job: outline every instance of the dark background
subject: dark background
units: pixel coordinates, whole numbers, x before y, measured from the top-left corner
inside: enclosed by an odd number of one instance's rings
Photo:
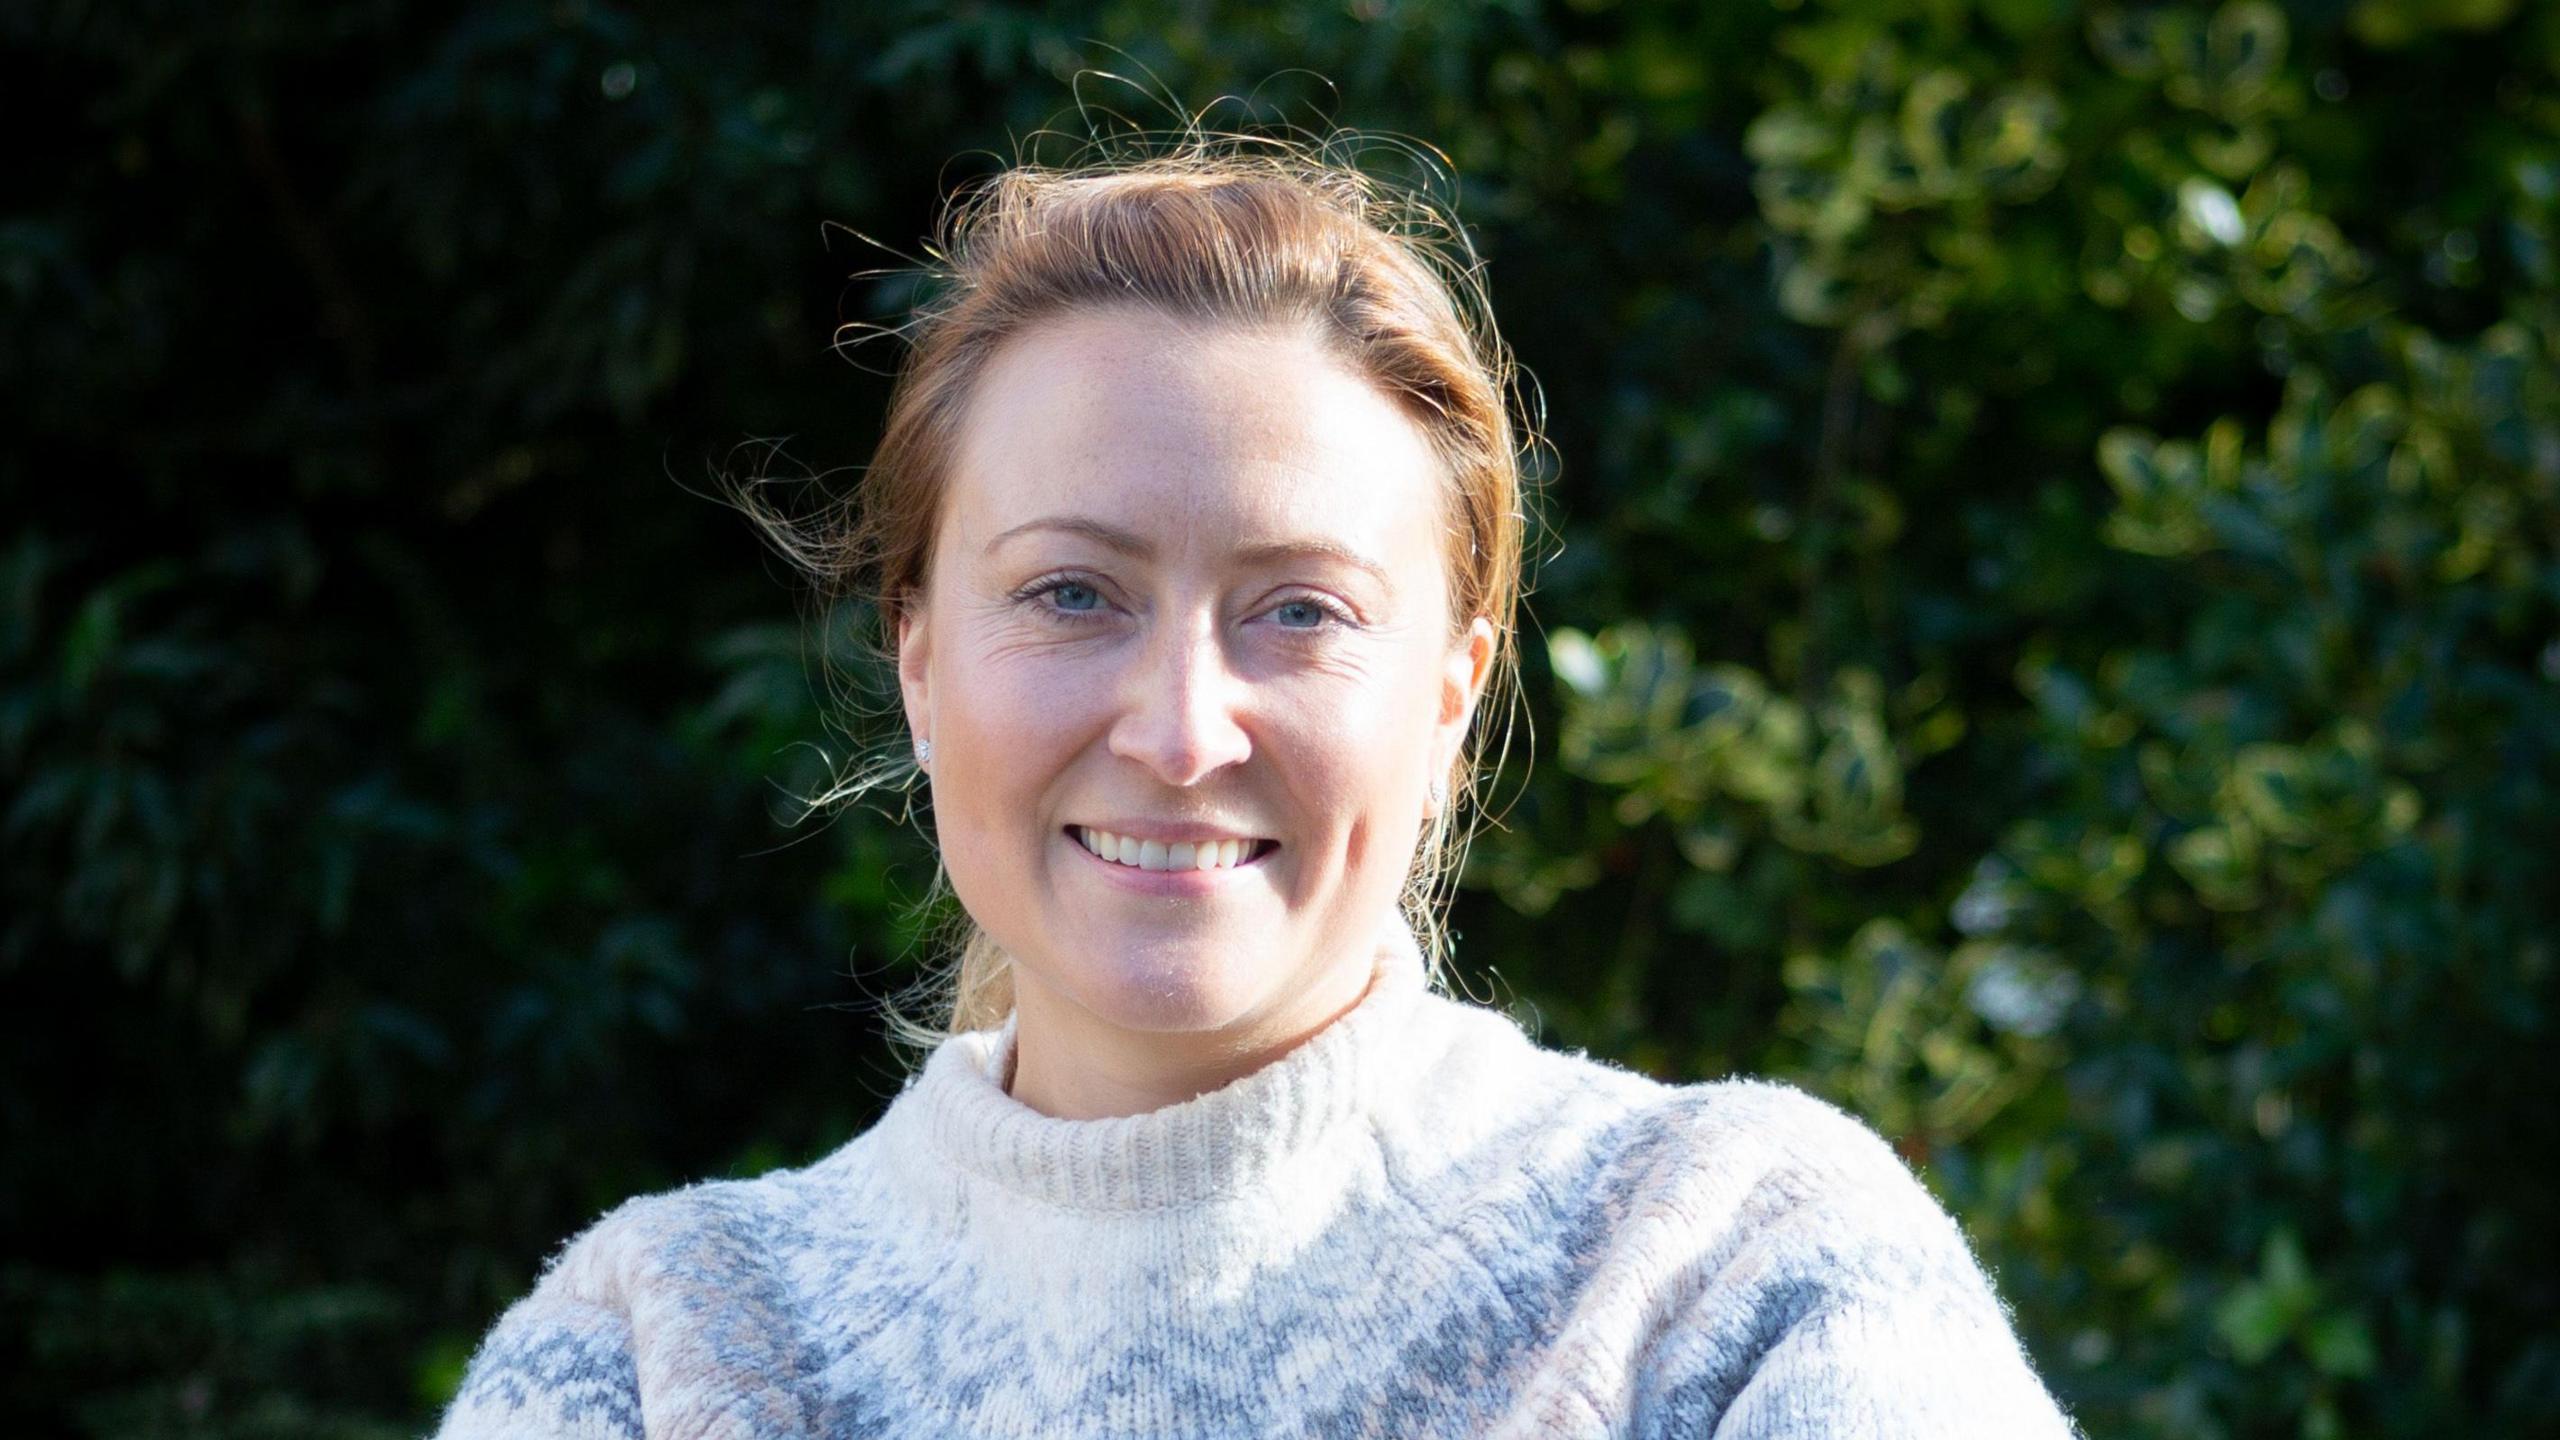
[[[627,1195],[817,1158],[869,1124],[900,1075],[873,1002],[919,975],[923,837],[872,809],[794,825],[791,799],[888,734],[826,698],[822,651],[861,695],[860,612],[818,610],[709,489],[714,472],[851,475],[873,441],[891,348],[832,353],[838,323],[896,320],[909,289],[865,272],[927,232],[943,195],[1038,130],[1158,125],[1229,94],[1212,123],[1328,122],[1409,134],[1444,149],[1553,439],[1526,720],[1457,917],[1468,981],[1569,1044],[1675,1079],[1775,1073],[1844,1103],[1888,1133],[1966,1224],[2051,1384],[2096,1436],[2492,1435],[2560,1432],[2551,1052],[2560,860],[2560,8],[2501,0],[2341,0],[2151,7],[1959,0],[658,5],[355,3],[0,7],[0,90],[15,121],[0,208],[0,1016],[0,1412],[13,1433],[145,1437],[409,1435],[430,1425],[475,1340],[559,1241]]]

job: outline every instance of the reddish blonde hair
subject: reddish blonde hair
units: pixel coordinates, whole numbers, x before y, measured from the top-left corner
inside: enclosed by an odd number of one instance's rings
[[[813,532],[786,521],[748,495],[746,508],[783,552],[813,574],[831,596],[862,595],[876,602],[884,643],[894,646],[898,621],[925,586],[947,482],[970,395],[994,352],[1028,327],[1079,307],[1140,305],[1187,321],[1307,325],[1352,369],[1398,403],[1429,438],[1446,474],[1448,602],[1459,634],[1478,615],[1491,620],[1497,643],[1487,697],[1500,723],[1472,726],[1404,887],[1402,906],[1437,971],[1444,944],[1438,917],[1471,833],[1486,756],[1488,728],[1507,738],[1516,691],[1516,614],[1525,583],[1527,497],[1522,465],[1535,429],[1515,412],[1515,369],[1491,322],[1477,261],[1453,219],[1415,192],[1386,185],[1317,147],[1281,141],[1191,138],[1170,151],[1061,168],[1018,164],[954,199],[930,271],[939,288],[902,329],[911,344],[892,391],[881,441],[852,506]],[[928,1044],[947,1033],[998,1025],[1011,1007],[1010,959],[973,925],[967,927],[942,1029],[896,1020],[904,1039]],[[813,806],[916,773],[903,744],[895,757],[835,786]]]

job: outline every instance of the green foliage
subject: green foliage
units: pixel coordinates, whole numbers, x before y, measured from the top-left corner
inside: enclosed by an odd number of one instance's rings
[[[930,853],[890,814],[790,823],[888,697],[852,611],[802,616],[745,529],[686,494],[692,469],[858,462],[877,423],[882,377],[828,354],[837,323],[893,321],[909,292],[830,221],[898,245],[925,231],[943,188],[1040,127],[1168,120],[1143,76],[1226,120],[1323,119],[1414,134],[1451,157],[1508,334],[1539,381],[1557,454],[1528,682],[1537,763],[1515,748],[1459,904],[1460,964],[1537,1009],[1551,1037],[1676,1078],[1777,1072],[1850,1105],[1891,1135],[1968,1224],[2044,1373],[2097,1436],[2526,1434],[2560,1416],[2560,1280],[2549,1169],[2560,751],[2560,11],[2497,0],[2058,6],[2033,0],[1087,5],[830,4],[640,12],[584,0],[486,0],[459,10],[366,3],[127,16],[71,5],[11,26],[2,75],[69,135],[23,153],[0,209],[0,470],[14,522],[0,545],[1,1227],[22,1240],[0,1271],[0,1408],[39,1434],[372,1436],[420,1429],[550,1245],[627,1194],[813,1158],[869,1123],[896,1075],[863,1003],[913,976]]]
[[[1901,808],[1902,772],[1911,759],[1891,746],[1880,683],[1868,670],[1845,668],[1831,677],[1832,692],[1811,709],[1774,692],[1765,679],[1739,664],[1697,668],[1685,635],[1632,623],[1610,628],[1595,640],[1569,628],[1554,632],[1547,653],[1570,697],[1557,755],[1569,772],[1617,792],[1612,815],[1629,826],[1659,817],[1674,827],[1684,860],[1703,871],[1729,871],[1752,830],[1792,850],[1868,867],[1903,858],[1915,847],[1917,830]],[[1961,727],[1959,722],[1903,726],[1922,743],[1944,746]]]

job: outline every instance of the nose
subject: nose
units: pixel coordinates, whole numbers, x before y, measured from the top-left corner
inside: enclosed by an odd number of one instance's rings
[[[1111,752],[1145,766],[1168,785],[1187,788],[1250,755],[1252,743],[1238,719],[1244,680],[1233,672],[1219,642],[1215,620],[1204,617],[1198,624],[1160,624],[1148,638],[1142,658],[1124,671],[1117,717],[1108,735]]]

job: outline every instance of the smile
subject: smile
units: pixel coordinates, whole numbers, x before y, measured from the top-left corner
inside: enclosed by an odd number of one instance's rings
[[[1135,838],[1080,825],[1067,828],[1091,854],[1115,864],[1144,871],[1176,871],[1230,869],[1255,862],[1278,846],[1275,840],[1240,837],[1194,842],[1168,842]]]

